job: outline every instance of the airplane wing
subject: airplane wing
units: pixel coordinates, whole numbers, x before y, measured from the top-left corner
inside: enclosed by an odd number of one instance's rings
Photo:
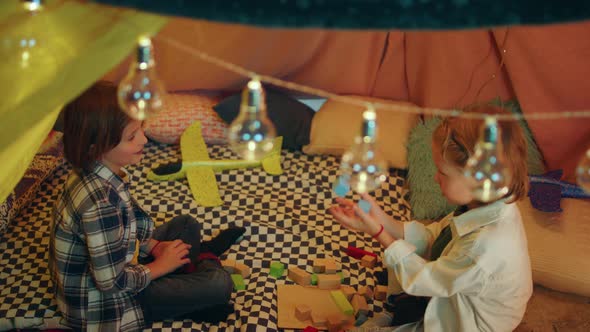
[[[193,197],[198,204],[209,207],[218,206],[223,204],[217,185],[215,174],[212,167],[186,167],[186,175]],[[201,161],[210,160],[207,148],[202,136],[200,121],[195,121],[190,127],[185,130],[181,137],[180,145],[183,163],[189,163],[192,161]]]

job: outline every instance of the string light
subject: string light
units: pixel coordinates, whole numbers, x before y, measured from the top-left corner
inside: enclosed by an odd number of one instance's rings
[[[496,119],[492,117],[488,117],[482,126],[480,138],[475,147],[475,152],[468,160],[463,174],[474,183],[473,194],[474,198],[482,202],[488,202],[493,201],[502,197],[508,193],[508,184],[511,175],[508,170],[504,165],[501,141],[501,131]]]
[[[143,120],[155,114],[161,110],[163,105],[162,98],[166,94],[166,90],[156,74],[154,61],[152,44],[150,38],[143,36],[138,39],[136,61],[132,64],[126,77],[119,83],[118,90],[118,101],[121,108],[131,117],[138,120]]]
[[[25,10],[32,12],[36,12],[42,9],[43,9],[43,1],[41,0],[21,0],[21,2]]]
[[[273,124],[267,116],[265,94],[264,90],[259,80],[255,78],[248,82],[247,86],[243,89],[239,113],[230,126],[228,132],[228,138],[231,149],[244,159],[249,160],[261,160],[273,147],[273,140],[276,135],[276,131]]]
[[[368,108],[363,114],[363,120],[360,134],[355,138],[354,142],[348,150],[343,154],[340,169],[341,174],[335,185],[334,189],[337,195],[344,196],[349,189],[359,193],[366,193],[378,188],[385,179],[388,171],[387,162],[378,149],[376,140],[377,124],[376,113],[374,109]]]
[[[323,90],[287,81],[270,76],[259,74],[243,67],[226,61],[222,59],[212,56],[205,52],[189,46],[175,40],[162,35],[157,35],[155,38],[162,42],[187,53],[202,60],[242,76],[252,78],[257,77],[260,81],[291,90],[328,99],[345,104],[365,107],[369,105],[373,108],[420,115],[430,115],[444,117],[458,117],[470,119],[480,119],[484,120],[490,117],[494,117],[499,120],[509,121],[530,120],[544,120],[570,118],[590,118],[590,110],[545,112],[540,112],[505,114],[491,114],[466,112],[455,109],[451,110],[398,104],[398,105],[369,101],[365,101],[358,98],[340,95]]]
[[[590,193],[590,149],[588,149],[582,158],[576,169],[577,181],[581,188],[585,190],[588,193]]]
[[[261,75],[240,66],[210,55],[200,50],[196,49],[164,36],[156,36],[162,42],[192,55],[202,60],[240,75],[252,78],[256,77],[261,81],[291,90],[328,99],[345,104],[360,106],[369,105],[370,108],[377,109],[389,110],[401,113],[406,113],[420,115],[429,115],[443,117],[459,117],[469,119],[481,119],[489,123],[493,120],[497,125],[497,121],[544,120],[559,119],[590,118],[590,110],[542,112],[513,113],[509,114],[491,114],[466,112],[456,109],[450,110],[404,105],[396,105],[365,101],[355,98],[341,95],[295,83],[285,81],[271,76]],[[489,199],[500,194],[508,189],[504,185],[500,185],[498,177],[504,175],[504,169],[495,169],[494,178],[480,183],[481,187],[476,195],[484,199]],[[483,158],[489,151],[484,147],[497,146],[496,144],[488,144],[480,142],[481,149],[475,149],[481,154],[478,158]],[[340,191],[347,190],[347,177],[342,177],[334,186]],[[488,173],[487,170],[471,168],[465,174],[481,176]],[[585,177],[581,177],[578,172],[578,181],[581,186],[586,186]],[[492,160],[490,156],[482,166],[489,167]],[[582,162],[577,171],[588,169]],[[504,39],[502,53],[506,52]],[[500,67],[505,63],[502,55]],[[495,189],[497,194],[492,194]]]

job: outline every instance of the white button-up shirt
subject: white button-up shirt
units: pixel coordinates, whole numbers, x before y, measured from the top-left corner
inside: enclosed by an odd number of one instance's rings
[[[515,203],[507,204],[502,200],[491,204],[468,211],[459,216],[449,215],[442,220],[426,226],[415,221],[404,224],[405,239],[395,241],[384,251],[384,262],[389,271],[390,293],[399,292],[400,286],[407,294],[432,297],[427,307],[422,321],[401,326],[395,331],[511,331],[515,329],[524,315],[527,303],[532,293],[532,277],[526,237],[520,213]],[[433,243],[444,227],[451,224],[452,238],[437,261],[428,261],[422,257],[430,257],[430,249]]]

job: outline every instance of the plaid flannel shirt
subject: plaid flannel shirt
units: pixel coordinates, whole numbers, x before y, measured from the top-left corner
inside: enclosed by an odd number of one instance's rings
[[[149,216],[130,195],[128,184],[104,165],[96,163],[90,172],[84,171],[82,175],[72,172],[54,209],[50,248],[50,265],[58,307],[68,324],[77,330],[100,331],[138,331],[144,326],[143,311],[134,296],[150,283],[150,270],[146,266],[131,264],[136,248],[136,240],[140,240],[140,255],[146,255],[145,250],[153,230],[153,222]]]

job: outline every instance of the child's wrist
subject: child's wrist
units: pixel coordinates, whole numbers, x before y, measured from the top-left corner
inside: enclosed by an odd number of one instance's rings
[[[377,238],[383,233],[384,229],[383,223],[382,225],[381,223],[380,228],[374,235],[371,236],[375,239],[379,239]]]
[[[153,246],[149,252],[149,255],[154,256],[153,254],[156,248],[160,245],[161,241],[157,241],[157,243]]]

